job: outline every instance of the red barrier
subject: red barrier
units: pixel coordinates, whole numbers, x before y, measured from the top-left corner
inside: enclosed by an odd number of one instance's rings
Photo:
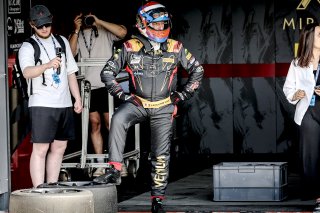
[[[29,167],[30,158],[32,150],[32,145],[30,142],[30,137],[31,135],[29,134],[18,147],[15,151],[11,157],[11,183],[12,191],[20,189],[28,188],[32,188],[32,183],[30,173],[30,165]]]
[[[15,55],[10,55],[8,59],[8,80],[9,88],[13,87],[12,86],[12,74],[13,66],[15,63]]]
[[[250,77],[285,77],[287,74],[288,69],[290,64],[288,63],[277,63],[273,64],[203,64],[204,70],[205,70],[204,75],[204,77],[209,78],[222,78],[241,77],[245,78]],[[183,77],[187,77],[187,73],[183,72]]]

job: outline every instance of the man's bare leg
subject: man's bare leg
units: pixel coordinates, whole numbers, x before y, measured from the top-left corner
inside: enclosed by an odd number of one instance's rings
[[[46,176],[47,183],[51,183],[56,182],[58,181],[61,165],[63,158],[63,156],[67,146],[67,141],[54,140],[54,142],[50,145],[50,149],[47,157],[46,166],[46,170],[47,178]]]
[[[39,185],[44,183],[45,172],[46,158],[47,153],[50,146],[50,144],[48,143],[33,143],[33,147],[31,156],[30,161],[30,173],[32,181],[33,186],[36,187]]]

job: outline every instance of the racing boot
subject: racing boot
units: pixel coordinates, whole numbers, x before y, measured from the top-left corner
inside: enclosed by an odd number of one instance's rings
[[[121,184],[121,180],[120,171],[114,168],[113,164],[111,167],[106,169],[105,174],[100,176],[93,179],[93,182],[101,184],[114,183],[117,185],[119,185]]]
[[[163,208],[162,199],[158,197],[156,197],[152,199],[152,205],[151,212],[154,213],[165,213],[165,212]]]

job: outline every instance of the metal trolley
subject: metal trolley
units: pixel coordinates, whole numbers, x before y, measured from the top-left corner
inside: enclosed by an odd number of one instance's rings
[[[107,162],[108,160],[108,154],[88,154],[87,149],[88,144],[89,116],[91,86],[90,82],[85,79],[85,74],[87,67],[98,66],[104,66],[106,62],[106,58],[82,58],[77,64],[80,69],[77,78],[80,83],[82,102],[83,100],[83,111],[81,115],[81,137],[82,145],[81,150],[65,155],[62,162],[60,175],[60,179],[71,181],[71,175],[69,169],[74,168],[85,169],[89,177],[91,177],[94,168],[100,167],[104,167],[108,168],[111,166],[107,163],[100,163],[95,162],[96,159],[103,159]],[[137,173],[139,167],[140,151],[140,125],[136,124],[134,127],[134,144],[135,142],[134,150],[124,153],[124,162],[128,169],[128,173],[133,175],[135,177]],[[109,95],[109,113],[110,125],[111,123],[111,119],[115,109],[113,96]],[[120,72],[118,76],[116,77],[118,82],[122,84],[128,80],[128,76],[126,72]],[[80,162],[70,162],[70,159],[79,158],[80,155]]]

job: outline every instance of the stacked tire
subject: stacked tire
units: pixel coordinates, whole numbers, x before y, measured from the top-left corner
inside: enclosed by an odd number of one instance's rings
[[[36,189],[27,189],[17,190],[11,193],[10,197],[9,212],[12,213],[33,213],[37,212],[56,213],[68,212],[69,213],[94,213],[94,204],[93,193],[89,190],[70,188],[46,188],[44,189],[38,188]]]
[[[65,181],[67,182],[59,182],[51,184],[44,184],[40,187],[45,188],[57,188],[55,189],[64,188],[75,188],[80,189],[87,190],[91,191],[93,195],[94,205],[94,212],[97,213],[116,213],[118,212],[117,191],[116,186],[113,184],[98,184],[91,181],[78,181],[72,182]]]

